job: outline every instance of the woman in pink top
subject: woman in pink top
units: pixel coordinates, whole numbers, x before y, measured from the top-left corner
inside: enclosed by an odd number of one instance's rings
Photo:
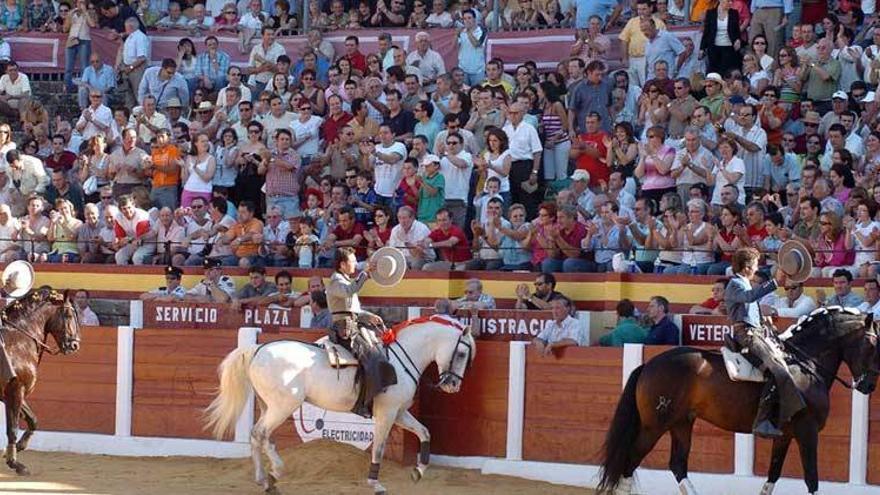
[[[543,261],[548,258],[550,251],[554,250],[556,245],[549,231],[555,227],[557,212],[556,204],[551,202],[541,203],[538,220],[531,223],[531,229],[522,243],[523,247],[528,247],[532,253],[531,260],[532,265],[536,270],[540,270]]]
[[[820,234],[817,240],[812,243],[815,251],[814,260],[815,267],[812,275],[816,277],[831,277],[835,270],[842,267],[849,267],[854,264],[855,254],[853,250],[846,247],[846,231],[843,226],[841,218],[835,213],[827,212],[820,215],[819,221],[820,225]]]
[[[829,177],[834,190],[833,195],[840,203],[846,205],[848,201],[853,188],[855,187],[855,179],[852,170],[852,159],[850,154],[850,161],[849,166],[845,163],[841,163],[833,165],[829,173]]]
[[[653,126],[647,132],[648,143],[639,143],[639,161],[634,173],[636,178],[641,181],[641,189],[645,198],[653,199],[657,204],[666,192],[676,192],[675,180],[670,173],[675,154],[674,149],[665,145],[665,129],[659,126]]]

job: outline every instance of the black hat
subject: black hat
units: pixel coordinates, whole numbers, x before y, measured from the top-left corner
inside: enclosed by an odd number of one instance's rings
[[[205,269],[218,268],[222,266],[222,264],[220,260],[215,258],[214,259],[210,258],[205,258],[203,262],[203,266]]]
[[[167,276],[171,276],[177,279],[181,278],[183,273],[181,269],[177,267],[169,265],[165,267],[165,275]]]

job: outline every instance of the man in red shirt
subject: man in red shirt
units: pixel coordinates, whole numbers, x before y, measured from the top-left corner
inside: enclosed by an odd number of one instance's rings
[[[761,250],[761,243],[768,235],[765,224],[765,210],[763,204],[759,202],[753,202],[748,205],[745,212],[746,222],[746,226],[743,230],[741,226],[738,234],[743,245],[755,248]]]
[[[426,242],[428,247],[437,249],[438,261],[425,264],[422,269],[428,271],[465,270],[465,263],[471,259],[471,253],[467,239],[464,233],[457,225],[453,224],[450,212],[445,208],[440,208],[436,214],[436,229],[432,230]]]
[[[342,104],[342,98],[337,95],[331,95],[327,98],[328,110],[328,114],[324,122],[321,126],[321,130],[324,140],[327,144],[333,144],[337,139],[340,129],[348,123],[353,117],[350,113],[344,112]]]
[[[367,70],[367,66],[365,57],[359,50],[359,41],[358,36],[347,36],[344,43],[345,47],[345,53],[341,58],[348,59],[353,70],[358,72],[358,75],[363,75]]]
[[[699,304],[691,307],[689,313],[691,314],[714,315],[721,315],[726,314],[726,308],[724,304],[724,294],[727,282],[727,278],[715,279],[711,292],[711,297]]]
[[[360,260],[365,260],[367,256],[364,240],[364,227],[355,221],[355,211],[350,207],[346,206],[339,211],[338,216],[338,225],[328,236],[320,248],[322,252],[330,249],[342,247],[350,247],[354,249],[356,257]],[[322,262],[328,261],[322,257]]]
[[[57,134],[52,137],[52,154],[45,159],[45,163],[46,167],[54,171],[61,171],[66,173],[73,167],[78,155],[65,149],[66,143],[64,136]]]
[[[576,138],[572,148],[572,157],[576,158],[576,168],[586,170],[590,175],[589,187],[598,188],[602,182],[607,183],[611,172],[606,162],[607,152],[607,143],[610,144],[610,136],[601,129],[601,116],[596,112],[590,112],[585,119],[586,132]]]

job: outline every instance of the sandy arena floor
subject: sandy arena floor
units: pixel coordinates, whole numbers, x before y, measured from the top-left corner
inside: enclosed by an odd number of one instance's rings
[[[50,495],[73,494],[110,495],[164,495],[219,494],[258,495],[263,491],[253,481],[253,469],[250,459],[222,460],[183,457],[167,458],[138,458],[25,451],[19,458],[32,472],[31,477],[19,477],[9,470],[0,471],[0,495]],[[369,462],[367,454],[346,445],[317,441],[281,453],[285,461],[285,476],[278,485],[284,495],[301,495],[372,494],[365,482]],[[499,476],[484,476],[475,471],[431,467],[418,485],[410,481],[410,468],[387,461],[382,465],[381,480],[391,495],[523,495],[530,494],[589,495],[592,491]]]

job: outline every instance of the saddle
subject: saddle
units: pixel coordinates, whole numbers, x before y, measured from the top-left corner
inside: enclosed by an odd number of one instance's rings
[[[330,366],[335,369],[347,367],[355,367],[359,365],[359,361],[353,354],[353,353],[343,346],[330,341],[329,337],[325,336],[315,342],[318,345],[324,348],[326,352]]]
[[[727,373],[729,377],[732,381],[741,381],[762,383],[767,381],[767,377],[762,368],[760,362],[748,355],[748,350],[744,348],[729,334],[724,334],[724,344],[720,349]],[[777,344],[776,349],[776,357],[780,362],[785,363],[785,353]]]

